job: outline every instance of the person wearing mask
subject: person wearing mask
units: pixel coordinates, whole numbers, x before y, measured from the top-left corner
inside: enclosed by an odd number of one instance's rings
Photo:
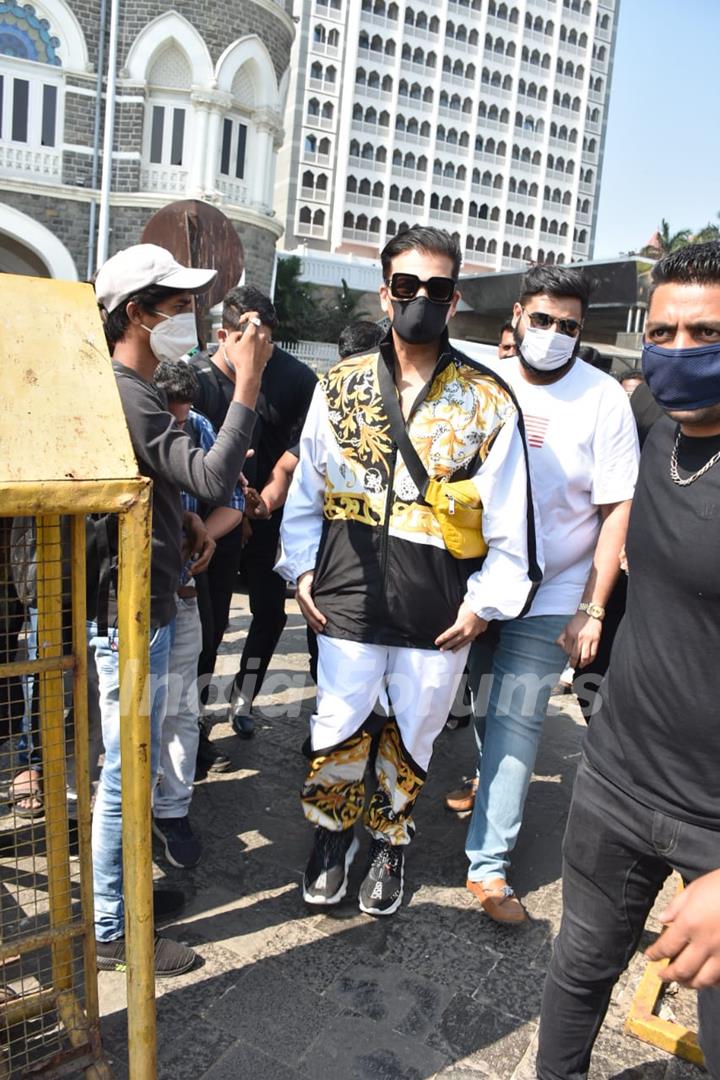
[[[285,624],[286,583],[273,572],[283,511],[278,507],[266,520],[249,512],[243,525],[221,539],[207,575],[214,629],[210,642],[204,645],[198,669],[201,680],[213,674],[219,645],[227,628],[232,595],[237,586],[239,571],[246,580],[252,617],[239,666],[230,690],[228,720],[239,738],[250,738],[255,731],[251,705],[260,691],[269,664]],[[256,408],[258,419],[253,439],[254,456],[249,458],[244,471],[248,486],[259,491],[265,486],[277,461],[297,442],[317,380],[311,369],[275,344],[263,376]],[[218,429],[223,421],[234,391],[236,376],[226,344],[250,311],[257,311],[265,332],[270,336],[278,321],[271,299],[251,285],[233,289],[225,296],[217,349],[193,356],[190,361],[198,378],[199,389],[194,405]],[[207,701],[207,688],[201,696]]]
[[[187,565],[182,571],[176,594],[176,613],[168,670],[175,689],[162,725],[159,780],[153,801],[153,832],[162,841],[166,857],[171,864],[182,869],[192,868],[201,860],[202,844],[192,829],[189,820],[200,733],[197,667],[203,639],[201,588],[208,572],[193,575]],[[162,361],[156,370],[153,384],[166,394],[168,411],[174,416],[179,427],[190,435],[193,445],[209,453],[218,436],[208,419],[190,409],[197,389],[194,371],[187,363]],[[209,507],[187,492],[181,492],[183,510],[201,515],[211,539],[215,542],[240,523],[245,504],[239,483],[225,506]],[[231,764],[230,759],[223,755],[214,762],[214,772],[225,771]]]
[[[215,546],[198,515],[183,513],[180,494],[184,489],[203,502],[222,504],[230,498],[245,460],[255,421],[254,406],[271,346],[256,314],[248,313],[246,331],[230,334],[226,347],[236,371],[233,401],[216,442],[207,454],[195,448],[167,410],[165,395],[152,384],[160,359],[177,359],[197,344],[192,296],[206,289],[215,275],[215,270],[182,267],[165,248],[142,243],[116,253],[99,268],[94,287],[103,316],[116,382],[140,473],[153,481],[149,665],[158,689],[152,696],[150,720],[150,751],[153,786],[158,772],[162,723],[167,704],[167,677],[176,607],[176,593],[183,565],[190,560],[194,574],[203,571]],[[97,562],[90,552],[89,583],[109,576],[108,595],[100,588],[91,589],[88,635],[98,674],[103,740],[105,755],[94,809],[92,837],[97,964],[103,970],[124,970],[126,962],[122,862],[120,724],[120,695],[114,566],[117,555],[117,531],[110,520],[95,523],[110,558]],[[171,939],[156,937],[155,972],[158,977],[179,974],[193,966],[194,951]],[[165,907],[156,904],[156,919],[166,915],[179,898],[168,891],[160,896]]]
[[[518,354],[497,368],[512,386],[524,415],[544,559],[544,579],[527,614],[497,624],[493,638],[481,639],[472,649],[468,668],[475,704],[478,785],[466,842],[469,866],[467,887],[490,917],[502,923],[522,923],[526,912],[506,878],[518,833],[550,695],[569,659],[572,667],[581,668],[595,659],[601,637],[606,605],[620,571],[618,558],[624,539],[637,470],[637,438],[628,398],[613,378],[576,358],[591,285],[581,270],[569,267],[537,266],[526,273],[512,316]]]
[[[709,1076],[720,1078],[720,726],[718,719],[720,672],[714,660],[720,648],[720,568],[717,527],[720,510],[720,242],[686,246],[653,266],[642,362],[648,388],[666,414],[654,423],[644,445],[626,544],[629,584],[627,606],[578,769],[563,849],[563,916],[547,978],[542,1004],[537,1069],[539,1080],[580,1080],[588,1075],[592,1049],[607,1010],[613,986],[635,952],[655,898],[673,868],[690,886],[659,916],[666,928],[647,953],[653,959],[671,960],[661,978],[698,988],[699,1035]]]
[[[310,726],[310,768],[301,794],[305,817],[315,826],[314,843],[303,880],[303,898],[312,905],[338,904],[347,891],[348,871],[359,846],[353,830],[364,811],[364,778],[372,739],[364,726],[378,701],[393,710],[380,735],[375,767],[377,786],[364,815],[372,839],[358,905],[367,913],[386,917],[397,910],[403,897],[404,851],[414,834],[413,807],[424,784],[434,741],[444,724],[473,639],[484,631],[489,620],[515,617],[527,608],[539,577],[527,462],[521,420],[511,392],[494,375],[450,346],[447,327],[460,299],[457,284],[461,258],[458,242],[442,229],[414,226],[391,239],[382,252],[381,306],[393,325],[377,351],[339,361],[316,390],[300,442],[300,459],[286,504],[278,572],[297,585],[297,600],[309,626],[318,636],[318,695]],[[465,481],[462,506],[483,507],[482,532],[475,516],[466,535],[473,547],[458,545],[442,522],[438,497],[447,482]],[[460,508],[449,495],[445,523]]]

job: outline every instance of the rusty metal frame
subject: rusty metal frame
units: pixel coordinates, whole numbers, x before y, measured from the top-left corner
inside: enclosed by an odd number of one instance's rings
[[[704,1066],[704,1057],[695,1033],[681,1024],[662,1019],[655,1012],[660,998],[667,984],[661,980],[660,973],[670,961],[666,960],[648,962],[631,1005],[624,1027],[625,1032],[655,1047],[700,1066]]]
[[[117,513],[119,522],[119,571],[118,602],[122,784],[123,854],[126,921],[129,1067],[132,1080],[153,1080],[156,1076],[156,1031],[150,806],[151,767],[147,677],[150,603],[151,482],[145,478],[112,480],[11,482],[0,484],[0,504],[3,516],[32,515],[37,519],[39,640],[51,642],[37,662],[3,665],[2,673],[35,673],[41,680],[43,744],[55,748],[57,759],[63,761],[62,671],[74,671],[77,777],[88,777],[86,676],[85,513]],[[51,928],[0,946],[0,963],[12,954],[50,946],[52,958],[53,987],[0,1004],[0,1022],[14,1023],[56,1009],[73,1049],[53,1057],[37,1070],[44,1077],[66,1075],[70,1058],[89,1080],[109,1080],[111,1074],[101,1048],[93,912],[89,783],[78,782],[78,816],[83,922],[70,926],[69,887],[70,875],[64,769],[47,774],[45,793]],[[61,655],[60,515],[71,515],[72,658]],[[83,937],[85,1010],[72,989],[72,941]]]

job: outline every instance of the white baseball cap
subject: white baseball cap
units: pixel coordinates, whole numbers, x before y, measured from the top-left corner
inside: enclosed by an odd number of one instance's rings
[[[157,285],[189,292],[202,292],[215,278],[217,271],[213,269],[190,268],[182,265],[164,248],[154,244],[138,244],[120,251],[107,260],[97,273],[94,285],[98,301],[109,314],[129,297],[150,286]]]

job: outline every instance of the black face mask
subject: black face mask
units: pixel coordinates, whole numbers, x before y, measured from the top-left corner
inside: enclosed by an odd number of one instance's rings
[[[446,327],[447,319],[451,304],[434,302],[421,295],[409,301],[400,301],[392,300],[393,312],[392,326],[402,340],[410,344],[428,344],[439,339]]]

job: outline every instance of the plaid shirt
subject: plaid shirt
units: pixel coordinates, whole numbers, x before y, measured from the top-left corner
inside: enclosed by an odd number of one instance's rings
[[[210,450],[216,439],[216,432],[210,421],[201,414],[191,410],[185,423],[185,429],[190,436],[194,444],[199,447],[206,453]],[[235,487],[232,497],[226,505],[231,508],[240,511],[244,511],[245,501],[239,484]],[[183,510],[198,513],[198,501],[196,497],[183,491],[181,495]]]

